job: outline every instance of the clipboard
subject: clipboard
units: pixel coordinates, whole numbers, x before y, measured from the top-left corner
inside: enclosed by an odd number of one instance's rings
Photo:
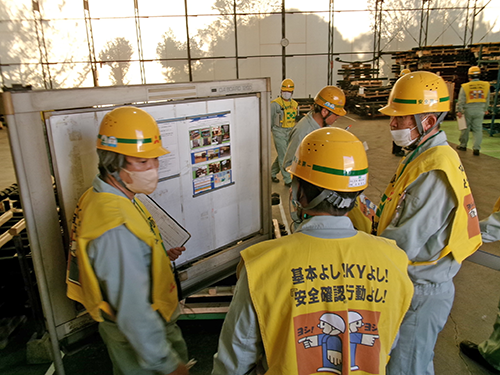
[[[460,130],[464,130],[468,127],[467,126],[465,118],[465,115],[462,114],[462,117],[458,118],[457,116],[458,129]]]
[[[152,216],[155,221],[160,233],[166,249],[181,247],[191,238],[191,234],[183,227],[149,196],[148,195],[140,194],[139,196],[141,201]]]

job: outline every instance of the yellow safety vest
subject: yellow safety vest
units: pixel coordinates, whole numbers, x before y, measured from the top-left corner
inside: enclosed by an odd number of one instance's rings
[[[462,88],[464,89],[466,99],[466,103],[485,103],[490,89],[490,85],[488,82],[480,81],[470,81],[470,82],[462,84]]]
[[[424,262],[410,262],[411,265],[424,265],[435,264],[440,259],[452,253],[456,261],[460,263],[479,248],[482,243],[476,206],[470,189],[468,180],[458,155],[449,145],[433,147],[419,155],[416,159],[405,165],[403,160],[399,165],[396,173],[381,199],[375,220],[377,224],[377,234],[380,235],[391,222],[398,206],[404,198],[407,187],[412,183],[422,174],[434,170],[439,170],[445,173],[458,203],[449,240],[437,259]]]
[[[87,247],[90,242],[108,231],[121,225],[125,225],[132,233],[151,247],[151,266],[152,280],[151,284],[152,308],[169,321],[178,304],[177,289],[169,258],[164,248],[162,240],[153,218],[139,200],[135,199],[135,204],[127,198],[113,194],[103,192],[97,193],[91,187],[82,195],[75,211],[72,227],[72,244],[68,260],[67,279],[67,296],[72,299],[83,304],[94,320],[103,321],[101,310],[114,319],[116,314],[107,301],[103,300],[98,280],[88,258]]]
[[[298,108],[298,104],[295,100],[291,99],[287,103],[283,98],[279,97],[271,101],[278,104],[284,111],[284,118],[280,120],[281,127],[286,128],[291,128],[295,126],[295,119],[297,115]]]
[[[349,211],[348,216],[356,229],[364,232],[370,234],[372,233],[372,227],[375,215],[375,210],[371,208],[372,203],[364,196],[362,200],[359,195],[356,199],[356,204],[353,209]]]
[[[352,365],[360,367],[354,374],[384,374],[390,350],[413,294],[413,286],[407,274],[407,256],[393,241],[359,232],[354,237],[339,239],[322,239],[298,233],[277,239],[260,243],[244,250],[241,254],[247,272],[250,295],[257,315],[269,370],[265,374],[272,375],[277,374],[296,375],[323,374],[321,368],[339,371],[344,375],[350,374]],[[362,318],[362,323],[350,334],[350,319],[352,314]],[[337,358],[337,365],[328,360],[328,356]]]
[[[500,211],[500,197],[496,202],[493,209],[493,213]]]

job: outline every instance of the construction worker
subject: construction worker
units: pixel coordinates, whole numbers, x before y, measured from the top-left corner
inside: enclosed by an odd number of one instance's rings
[[[279,180],[276,176],[280,171],[282,175],[286,186],[291,184],[291,176],[283,167],[283,159],[288,146],[288,141],[290,132],[295,125],[295,121],[298,111],[298,103],[292,97],[294,90],[294,82],[287,78],[281,82],[281,91],[280,96],[271,102],[271,128],[276,149],[278,155],[274,161],[271,168],[271,177],[273,182],[278,183]]]
[[[490,101],[490,83],[479,80],[481,69],[477,66],[471,66],[468,71],[469,82],[462,84],[460,90],[456,107],[457,117],[465,116],[466,128],[462,130],[459,139],[460,145],[456,148],[461,151],[466,151],[469,138],[469,132],[472,131],[474,135],[473,155],[478,156],[480,153],[481,144],[482,140],[483,124],[484,115],[488,113],[488,109]]]
[[[478,345],[468,340],[462,341],[460,344],[460,351],[476,362],[493,373],[500,373],[500,313],[498,313],[494,324],[493,331],[488,339]],[[484,243],[489,243],[497,241],[500,241],[500,199],[498,199],[494,207],[493,212],[489,217],[481,221],[480,224],[482,239]]]
[[[68,297],[83,304],[93,319],[99,322],[99,331],[106,345],[113,364],[114,373],[128,375],[187,374],[187,349],[180,330],[175,321],[179,314],[177,289],[169,258],[173,260],[184,251],[184,247],[165,250],[160,234],[152,217],[140,201],[135,197],[136,193],[151,194],[158,184],[158,157],[169,153],[162,145],[159,130],[155,120],[144,110],[128,106],[114,109],[105,115],[100,125],[97,144],[99,174],[94,179],[93,186],[84,193],[78,203],[73,220],[70,255],[68,261],[67,284]]]
[[[392,144],[393,144],[392,150],[392,154],[399,157],[405,156],[405,152],[403,149],[403,147],[396,145],[396,144],[393,140]],[[406,68],[401,70],[399,77],[403,77],[402,76],[411,72],[409,69]]]
[[[462,261],[476,250],[481,244],[477,212],[465,172],[458,156],[448,144],[445,133],[438,128],[449,109],[449,92],[443,79],[434,73],[419,71],[400,77],[392,88],[387,106],[380,109],[383,114],[391,116],[390,125],[393,141],[410,151],[400,163],[380,202],[375,219],[375,230],[378,235],[394,240],[406,253],[410,261],[409,273],[414,285],[414,294],[412,305],[401,326],[399,340],[392,351],[387,374],[434,374],[433,363],[433,352],[438,334],[444,326],[451,309],[454,297],[453,278],[460,268]]]
[[[292,195],[290,205],[296,209],[297,217],[302,221],[297,231],[290,235],[251,246],[241,253],[243,265],[240,272],[233,299],[220,334],[218,351],[214,358],[213,375],[251,374],[260,357],[263,371],[269,374],[311,374],[322,371],[346,374],[351,374],[349,318],[352,311],[362,316],[362,325],[358,324],[357,333],[367,334],[363,342],[368,344],[356,352],[356,365],[362,373],[384,374],[389,352],[412,295],[412,285],[407,274],[407,256],[391,241],[355,230],[347,214],[355,204],[356,198],[368,185],[368,163],[363,145],[351,132],[338,128],[322,128],[312,132],[303,139],[288,170],[292,176]]]
[[[304,117],[299,122],[291,131],[288,146],[283,163],[283,168],[288,168],[291,164],[296,151],[304,137],[313,131],[321,128],[331,126],[340,117],[346,115],[345,107],[345,95],[342,90],[334,86],[326,86],[319,91],[315,97],[312,110]],[[354,209],[349,212],[349,217],[353,223],[356,229],[365,231],[367,233],[371,233],[373,211],[369,208],[370,204],[364,194],[357,197],[357,202]],[[297,225],[295,222],[291,229],[294,230]]]
[[[317,93],[314,99],[314,104],[312,110],[300,120],[290,133],[288,147],[283,162],[283,168],[288,168],[291,164],[296,151],[304,137],[312,131],[326,126],[330,126],[340,117],[346,114],[344,107],[346,101],[344,92],[340,89],[334,86],[326,86]]]

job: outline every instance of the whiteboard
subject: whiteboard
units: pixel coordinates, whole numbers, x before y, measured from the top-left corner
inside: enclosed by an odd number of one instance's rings
[[[255,95],[188,102],[174,102],[143,106],[160,124],[167,123],[176,125],[166,137],[162,135],[163,145],[173,153],[169,157],[169,169],[175,172],[161,181],[151,197],[193,236],[186,244],[186,251],[177,261],[178,265],[186,264],[216,250],[223,248],[259,231],[262,227],[260,146],[260,121],[259,98]],[[68,229],[79,197],[90,187],[97,172],[96,142],[99,125],[105,114],[115,107],[106,108],[51,112],[46,121],[50,150],[60,205]],[[191,119],[218,113],[228,113],[230,132],[231,183],[196,195],[193,190],[193,152],[189,129],[193,127]]]

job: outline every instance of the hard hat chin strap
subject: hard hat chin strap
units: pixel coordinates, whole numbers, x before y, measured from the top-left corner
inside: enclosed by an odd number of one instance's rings
[[[415,119],[418,131],[420,135],[413,143],[412,146],[414,145],[415,147],[419,144],[423,137],[424,137],[428,134],[434,129],[443,121],[446,116],[448,112],[441,112],[441,113],[438,117],[435,124],[430,128],[426,131],[424,131],[421,118],[420,119],[420,114],[417,114],[413,115]],[[426,119],[425,117],[424,120]]]
[[[345,198],[341,196],[336,192],[328,189],[324,189],[321,193],[312,200],[307,207],[303,207],[303,210],[309,210],[314,208],[318,205],[325,200],[337,208],[344,208],[348,207],[352,204],[353,200],[352,198]]]
[[[126,185],[122,179],[119,174],[119,171],[110,172],[106,166],[105,169],[109,175],[113,177],[120,185],[128,191],[135,194],[135,193],[130,190]]]

